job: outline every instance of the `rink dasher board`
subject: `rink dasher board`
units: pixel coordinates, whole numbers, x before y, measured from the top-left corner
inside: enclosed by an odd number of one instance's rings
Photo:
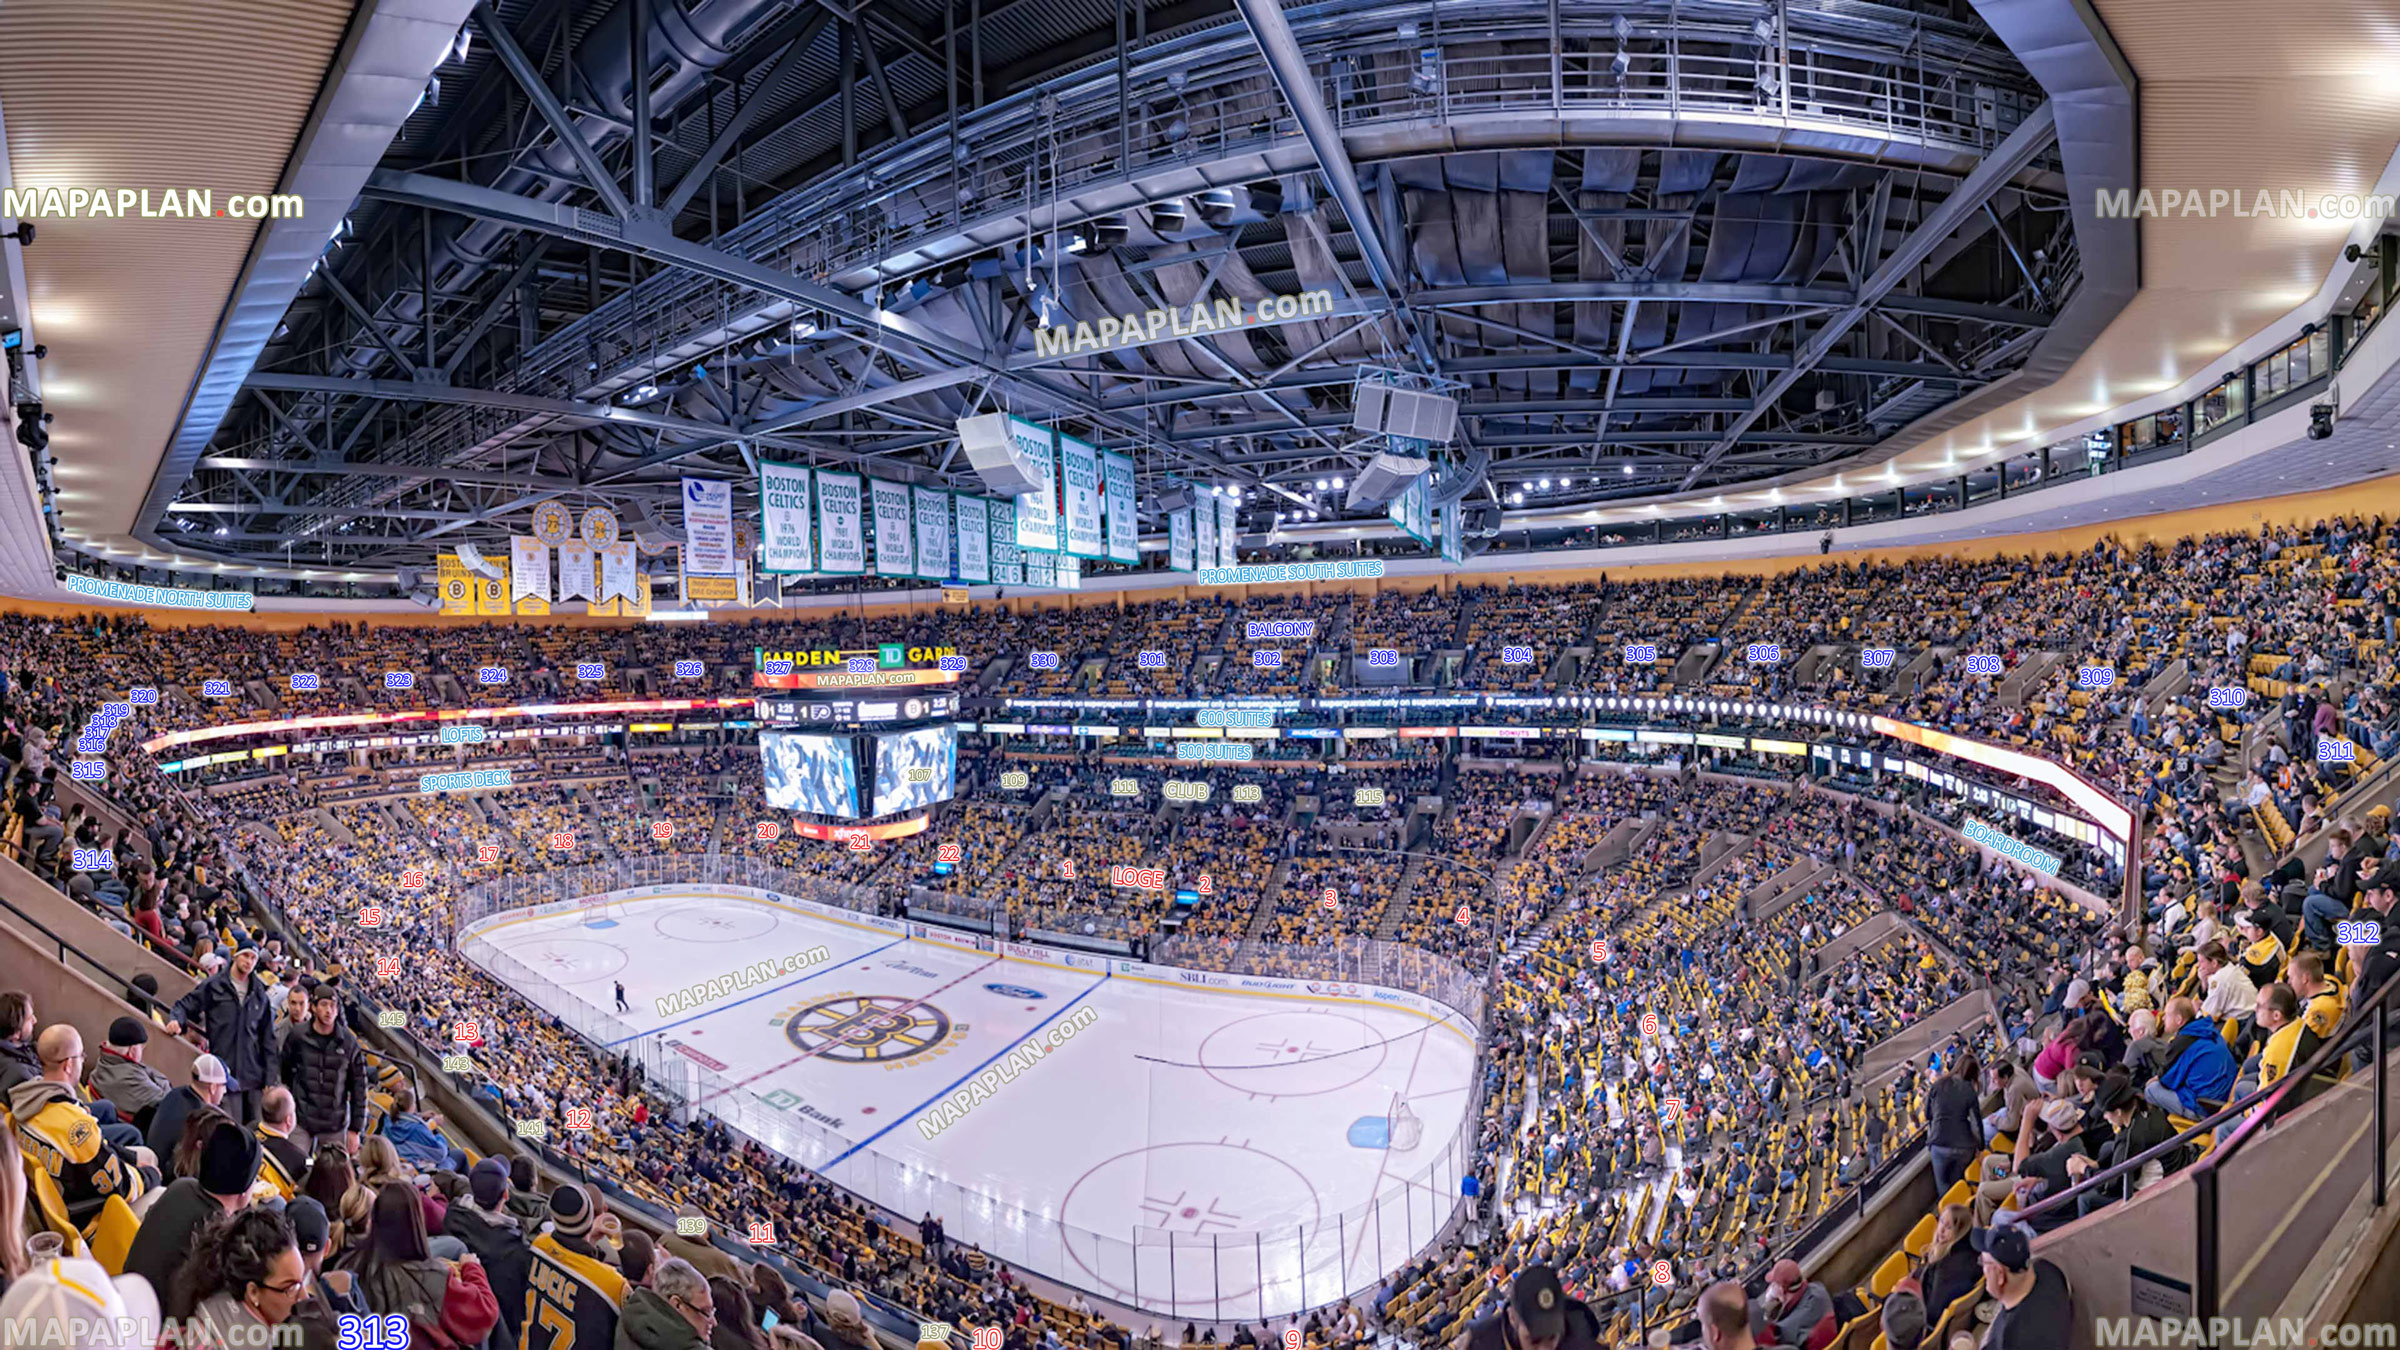
[[[609,903],[624,903],[653,898],[746,900],[789,912],[804,918],[905,937],[1054,970],[1102,973],[1113,978],[1178,988],[1200,988],[1317,1003],[1347,1003],[1403,1009],[1436,1022],[1472,1046],[1476,1043],[1464,1012],[1409,991],[1352,982],[1298,980],[1194,970],[961,933],[939,926],[869,914],[768,890],[728,883],[654,885],[546,902],[489,915],[458,929],[454,937],[457,945],[521,923]]]

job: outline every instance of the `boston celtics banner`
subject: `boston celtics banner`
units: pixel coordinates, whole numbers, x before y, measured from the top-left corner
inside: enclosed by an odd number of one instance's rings
[[[1138,538],[1135,493],[1135,464],[1129,457],[1111,452],[1102,452],[1103,504],[1106,523],[1106,555],[1111,560],[1130,564],[1138,562]]]
[[[915,516],[917,567],[919,576],[943,581],[951,576],[951,498],[949,493],[939,489],[917,487],[913,489]]]
[[[859,475],[820,470],[814,475],[818,510],[818,567],[822,572],[847,574],[862,573],[866,567],[861,480]]]
[[[956,499],[956,519],[955,542],[958,579],[972,583],[987,583],[991,581],[990,552],[991,540],[986,498],[960,494]]]
[[[1055,437],[1048,427],[1011,417],[1010,428],[1020,454],[1031,464],[1031,476],[1038,485],[1031,491],[1016,497],[1014,542],[1021,550],[1055,552],[1060,548]]]
[[[868,484],[875,534],[876,574],[887,577],[909,576],[915,573],[913,526],[907,485],[869,478]]]
[[[1171,512],[1168,516],[1170,569],[1177,571],[1190,572],[1195,570],[1193,522],[1193,511],[1188,507]]]
[[[1200,566],[1210,568],[1222,566],[1216,540],[1217,517],[1212,500],[1204,497],[1198,500],[1193,509],[1196,553]]]
[[[1095,558],[1103,556],[1099,453],[1097,446],[1062,433],[1058,438],[1064,521],[1064,552],[1078,557]]]
[[[764,549],[761,571],[771,574],[807,573],[814,570],[811,519],[813,475],[809,467],[760,461],[759,465],[761,508],[761,537]]]
[[[1217,497],[1218,523],[1219,567],[1230,568],[1237,566],[1236,546],[1238,531],[1236,520],[1238,504],[1231,495]]]

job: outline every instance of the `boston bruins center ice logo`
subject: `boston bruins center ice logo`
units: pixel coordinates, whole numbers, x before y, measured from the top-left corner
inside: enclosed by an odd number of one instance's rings
[[[896,995],[864,995],[844,993],[793,1011],[783,1025],[789,1042],[815,1058],[837,1062],[888,1064],[938,1050],[955,1027],[948,1015],[928,1004]]]

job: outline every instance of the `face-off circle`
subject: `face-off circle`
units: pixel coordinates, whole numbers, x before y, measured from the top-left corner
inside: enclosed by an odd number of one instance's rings
[[[1198,1065],[1214,1080],[1241,1093],[1266,1098],[1314,1096],[1339,1091],[1366,1079],[1383,1065],[1389,1048],[1373,1026],[1358,1018],[1323,1010],[1282,1010],[1234,1020],[1213,1031],[1199,1046]]]
[[[1313,1183],[1296,1167],[1276,1155],[1242,1144],[1195,1141],[1151,1145],[1126,1151],[1092,1166],[1069,1188],[1059,1207],[1062,1243],[1070,1259],[1100,1287],[1131,1298],[1136,1290],[1103,1272],[1097,1232],[1121,1232],[1128,1209],[1140,1213],[1140,1226],[1191,1239],[1198,1251],[1212,1234],[1253,1233],[1265,1225],[1280,1229],[1315,1231],[1322,1222],[1321,1202]],[[1213,1292],[1212,1298],[1229,1302],[1251,1297],[1259,1286],[1252,1284]],[[1249,1200],[1236,1200],[1223,1193],[1226,1178],[1243,1177]],[[1257,1195],[1280,1197],[1279,1213],[1264,1216],[1254,1213]],[[1155,1300],[1157,1292],[1145,1276],[1140,1294]],[[1108,1263],[1122,1263],[1118,1253]]]
[[[885,1064],[922,1054],[940,1045],[951,1033],[952,1021],[942,1009],[902,996],[842,994],[798,1010],[784,1024],[785,1035],[794,1046],[822,1061]]]
[[[577,981],[614,976],[630,964],[630,956],[624,949],[602,941],[567,937],[547,939],[512,954],[512,958],[545,977],[567,981]]]
[[[654,920],[653,929],[660,936],[674,941],[708,944],[727,944],[753,941],[766,937],[779,926],[780,920],[775,913],[753,906],[734,908],[710,906],[705,908],[669,909]]]

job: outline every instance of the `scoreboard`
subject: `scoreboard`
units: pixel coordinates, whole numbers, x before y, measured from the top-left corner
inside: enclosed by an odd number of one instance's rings
[[[961,699],[955,692],[910,691],[889,693],[795,694],[762,695],[755,700],[756,719],[763,725],[774,727],[803,727],[828,730],[956,719]]]

